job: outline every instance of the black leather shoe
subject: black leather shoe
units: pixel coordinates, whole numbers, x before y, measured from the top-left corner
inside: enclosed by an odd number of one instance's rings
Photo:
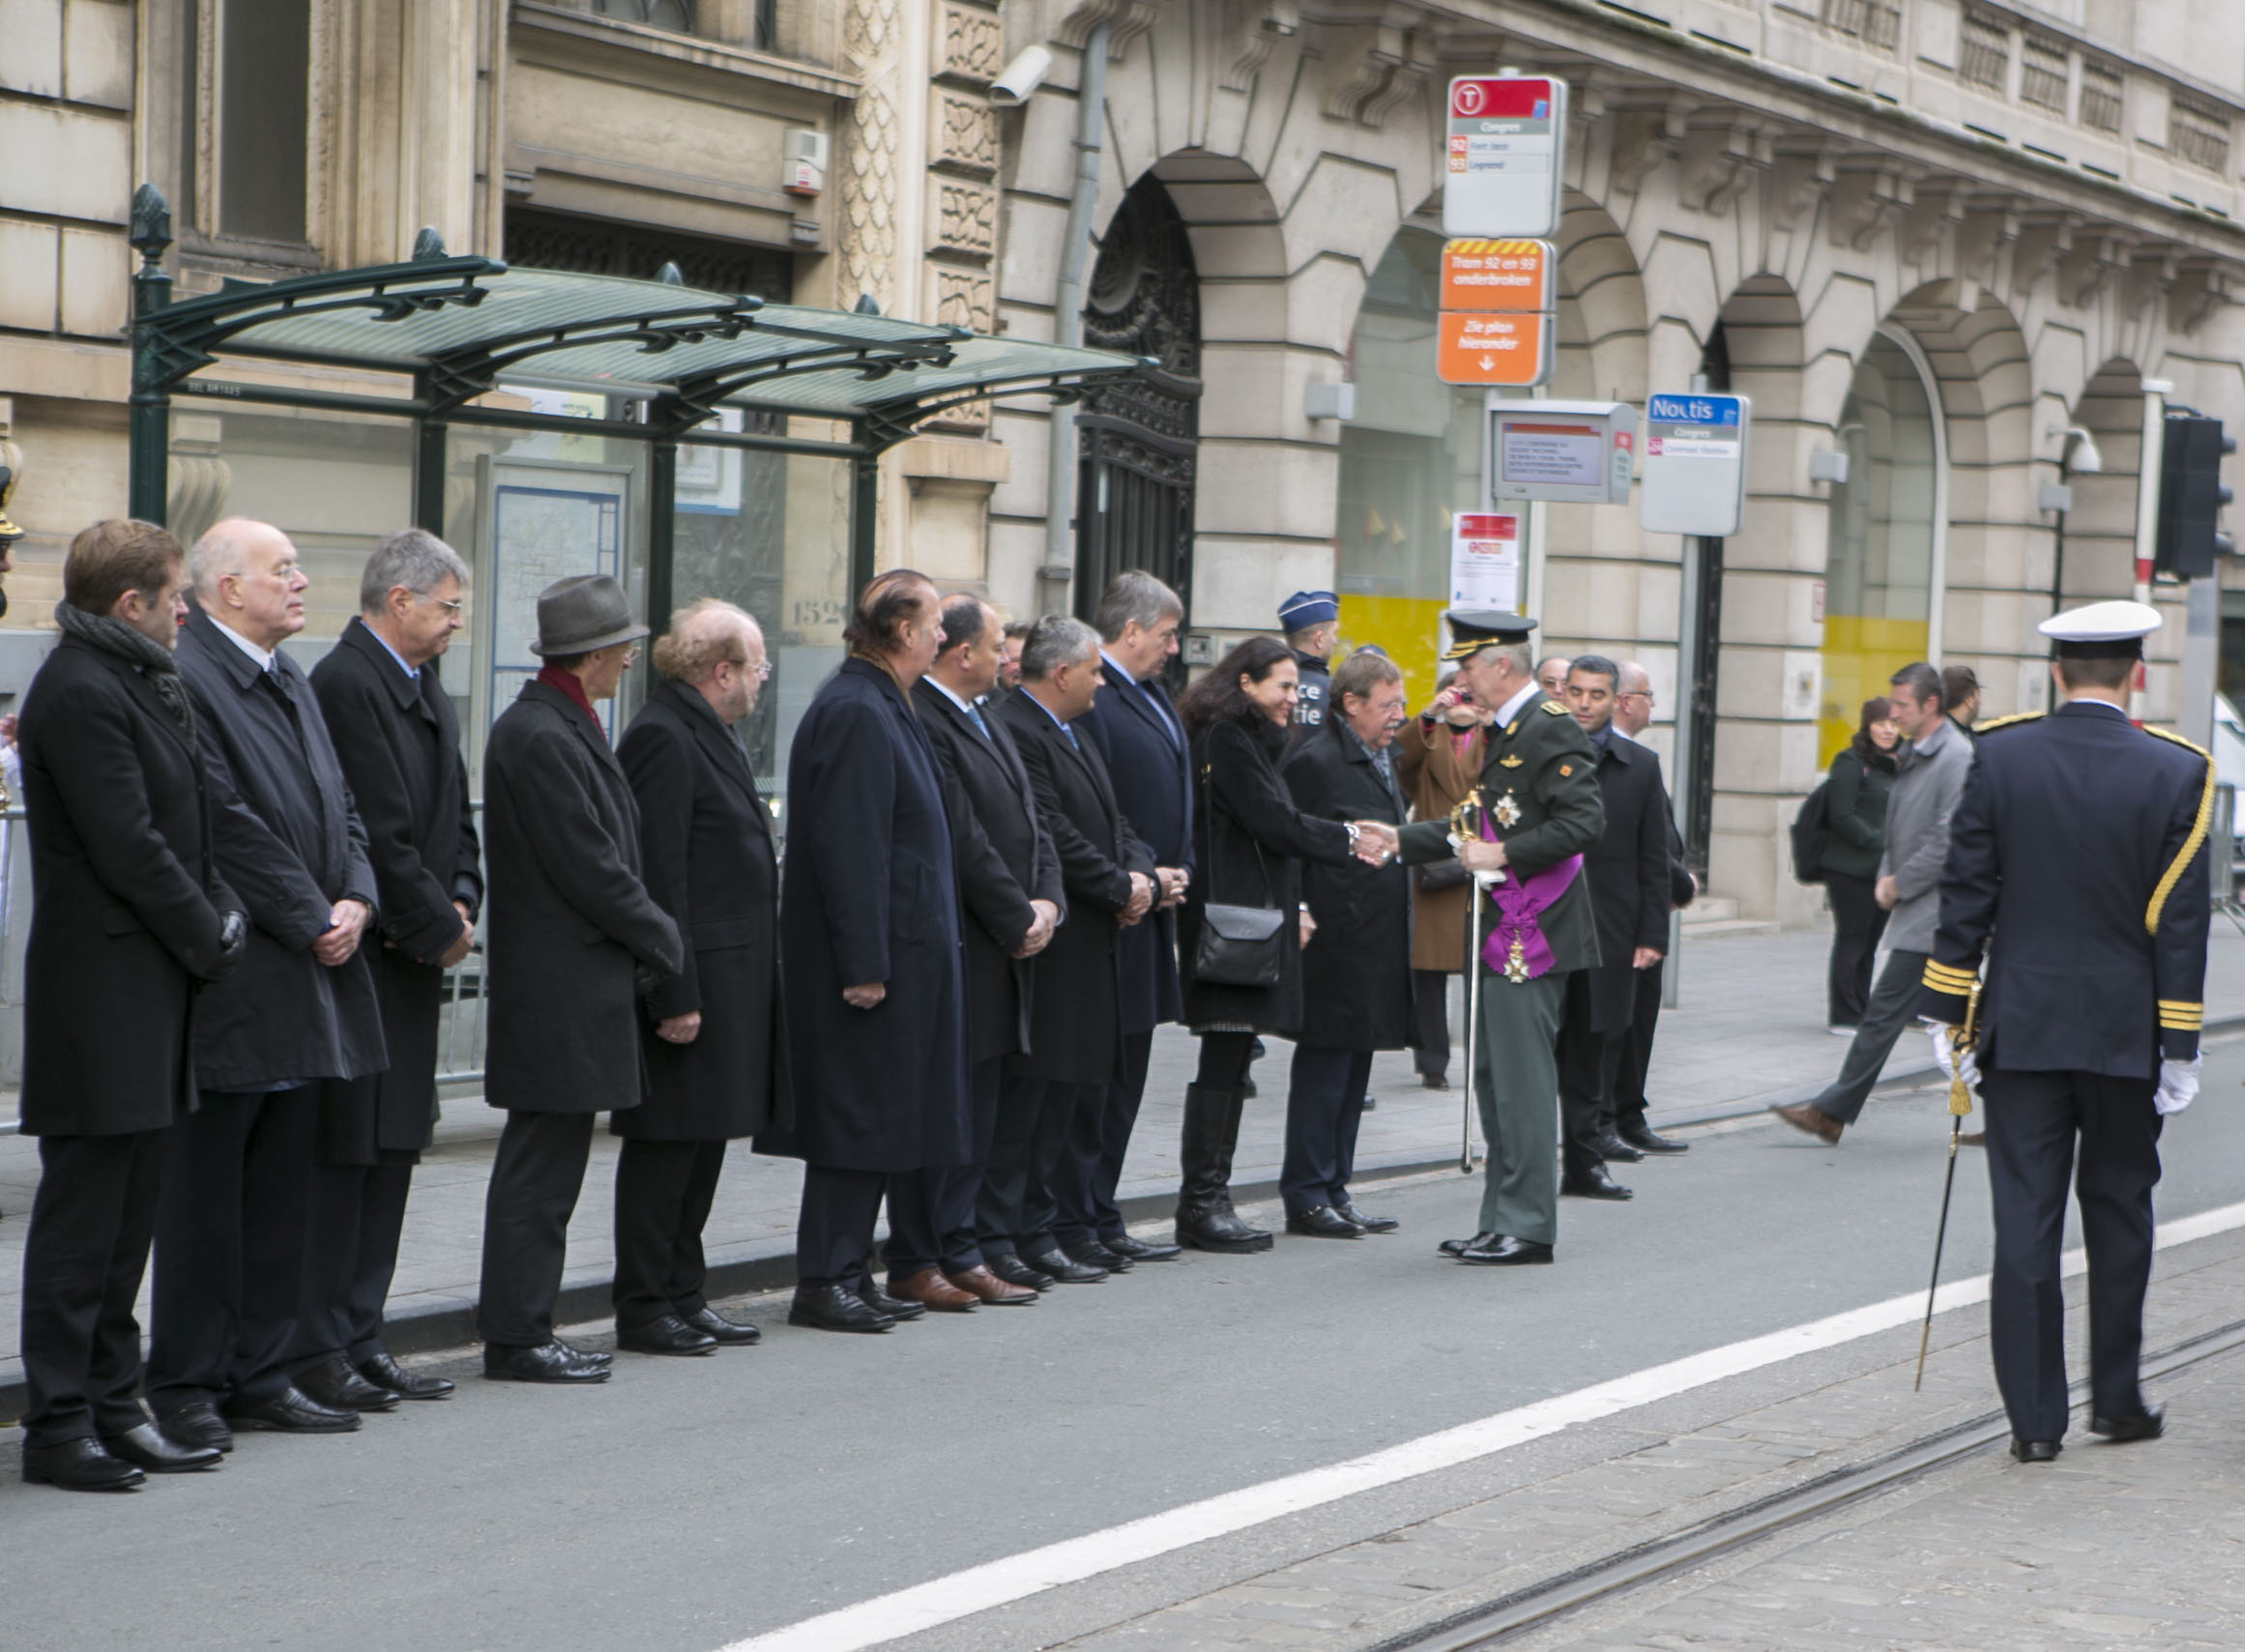
[[[2061,1447],[2059,1442],[2051,1440],[2026,1440],[2014,1436],[2010,1446],[2010,1455],[2020,1464],[2044,1464],[2054,1462],[2059,1455]]]
[[[714,1353],[718,1346],[716,1338],[691,1327],[674,1314],[665,1315],[644,1324],[618,1330],[618,1345],[620,1348],[650,1355],[696,1356]]]
[[[1625,1201],[1633,1198],[1632,1190],[1615,1181],[1601,1164],[1580,1175],[1563,1176],[1559,1190],[1562,1195],[1610,1201]]]
[[[1179,1245],[1145,1241],[1127,1234],[1111,1238],[1103,1238],[1099,1241],[1106,1250],[1135,1262],[1143,1261],[1152,1262],[1175,1261],[1182,1254]]]
[[[1458,1258],[1469,1250],[1487,1248],[1502,1236],[1490,1232],[1482,1232],[1467,1239],[1449,1239],[1440,1242],[1438,1249],[1439,1253]]]
[[[25,1483],[49,1485],[68,1490],[93,1492],[121,1492],[135,1489],[146,1478],[141,1468],[112,1455],[95,1438],[77,1438],[48,1443],[26,1443],[22,1449],[21,1469]]]
[[[1342,1217],[1328,1205],[1318,1205],[1297,1213],[1290,1213],[1286,1219],[1286,1231],[1292,1234],[1307,1237],[1355,1240],[1361,1237],[1366,1230]]]
[[[394,1409],[400,1399],[398,1392],[368,1382],[342,1354],[337,1354],[298,1374],[295,1387],[317,1404],[334,1411],[377,1412]]]
[[[1690,1151],[1690,1144],[1662,1136],[1640,1119],[1632,1125],[1621,1127],[1618,1133],[1621,1140],[1644,1154],[1678,1154]]]
[[[1600,1138],[1596,1145],[1596,1151],[1609,1162],[1636,1163],[1646,1157],[1643,1152],[1623,1140],[1617,1134],[1609,1134]]]
[[[1099,1269],[1109,1273],[1121,1273],[1129,1271],[1133,1265],[1132,1260],[1109,1247],[1102,1241],[1091,1239],[1065,1249],[1064,1254],[1081,1265]]]
[[[1420,1078],[1420,1087],[1431,1090],[1445,1091],[1451,1087],[1445,1074],[1434,1073],[1421,1073]]]
[[[609,1361],[552,1339],[539,1346],[485,1345],[483,1374],[487,1379],[554,1384],[581,1384],[607,1381],[613,1374]]]
[[[386,1350],[380,1348],[358,1364],[359,1373],[373,1384],[390,1389],[407,1401],[432,1401],[446,1398],[453,1393],[455,1385],[452,1380],[409,1370],[403,1367]]]
[[[2124,1443],[2162,1437],[2164,1431],[2164,1411],[2158,1407],[2116,1418],[2092,1417],[2089,1423],[2089,1432],[2114,1443]]]
[[[1336,1213],[1368,1232],[1383,1233],[1395,1232],[1401,1227],[1398,1219],[1362,1213],[1345,1194],[1332,1206]]]
[[[103,1437],[102,1443],[111,1456],[150,1473],[188,1472],[211,1467],[221,1463],[224,1453],[216,1446],[185,1447],[166,1437],[153,1423],[143,1423],[120,1435]]]
[[[192,1449],[213,1448],[224,1453],[233,1450],[233,1435],[214,1404],[207,1401],[195,1401],[159,1414],[158,1427],[175,1444]]]
[[[868,1308],[896,1321],[923,1319],[927,1311],[925,1304],[892,1296],[868,1280],[857,1288],[856,1293]]]
[[[1274,1241],[1270,1232],[1253,1228],[1240,1220],[1227,1200],[1221,1205],[1196,1208],[1180,1207],[1176,1219],[1176,1240],[1182,1246],[1219,1254],[1249,1254],[1271,1250]]]
[[[1105,1268],[1079,1263],[1056,1248],[1026,1259],[1027,1265],[1049,1276],[1059,1283],[1087,1284],[1102,1282],[1108,1275]]]
[[[1360,1112],[1368,1112],[1377,1110],[1378,1104],[1376,1097],[1368,1093],[1363,1098],[1360,1105]]]
[[[1487,1244],[1471,1247],[1459,1254],[1459,1261],[1480,1265],[1522,1265],[1551,1263],[1554,1260],[1554,1246],[1498,1234]]]
[[[843,1332],[887,1332],[895,1322],[892,1317],[869,1307],[858,1294],[837,1284],[797,1288],[787,1318],[791,1325]]]
[[[680,1316],[685,1324],[712,1337],[721,1346],[751,1346],[761,1341],[761,1331],[756,1325],[730,1320],[706,1305],[692,1313]]]
[[[1051,1276],[1028,1265],[1015,1253],[1001,1253],[986,1256],[986,1265],[995,1276],[1008,1284],[1043,1292],[1050,1290],[1056,1282]]]
[[[363,1420],[357,1411],[327,1406],[292,1385],[280,1393],[260,1401],[236,1401],[223,1408],[226,1418],[235,1430],[306,1434],[336,1434],[359,1431]]]

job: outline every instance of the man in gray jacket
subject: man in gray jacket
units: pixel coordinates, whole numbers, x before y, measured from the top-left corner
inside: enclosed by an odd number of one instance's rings
[[[1946,715],[1941,674],[1923,661],[1905,666],[1890,679],[1893,713],[1909,745],[1901,757],[1885,821],[1885,839],[1874,897],[1892,913],[1885,938],[1890,950],[1838,1080],[1808,1104],[1771,1109],[1787,1122],[1831,1145],[1858,1116],[1901,1032],[1913,1021],[1918,988],[1939,917],[1939,884],[1948,851],[1950,822],[1973,759],[1971,741]]]

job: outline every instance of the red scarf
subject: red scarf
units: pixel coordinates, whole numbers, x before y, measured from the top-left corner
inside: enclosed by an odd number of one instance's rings
[[[555,665],[549,664],[542,666],[535,680],[562,693],[574,703],[598,727],[598,719],[585,692],[580,679],[573,673]]]

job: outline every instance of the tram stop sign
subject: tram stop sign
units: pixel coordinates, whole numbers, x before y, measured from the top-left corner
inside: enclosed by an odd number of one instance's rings
[[[1640,506],[1640,527],[1650,532],[1723,537],[1736,533],[1741,522],[1750,399],[1737,395],[1700,393],[1655,393],[1648,398],[1644,432]]]
[[[1544,237],[1553,234],[1559,221],[1567,107],[1567,83],[1542,76],[1467,76],[1450,80],[1443,212],[1443,229],[1448,237]]]

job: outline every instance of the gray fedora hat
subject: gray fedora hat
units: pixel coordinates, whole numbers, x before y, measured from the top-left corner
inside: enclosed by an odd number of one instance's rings
[[[567,577],[546,588],[538,598],[539,635],[529,647],[539,657],[574,655],[648,636],[651,628],[633,619],[626,592],[611,575],[599,574]]]

